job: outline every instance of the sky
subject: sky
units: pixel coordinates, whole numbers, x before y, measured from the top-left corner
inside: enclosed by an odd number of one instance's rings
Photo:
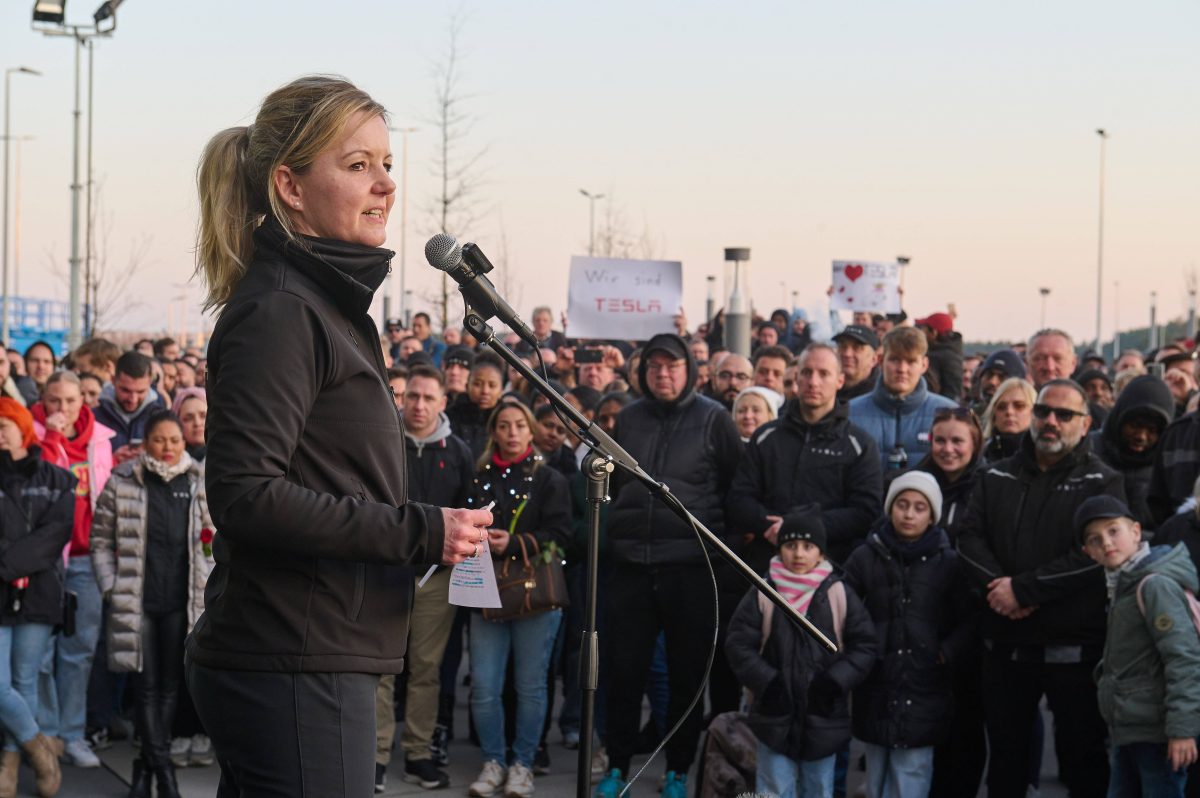
[[[523,314],[538,304],[565,307],[569,257],[587,253],[589,207],[579,188],[612,197],[597,203],[597,217],[613,212],[653,243],[653,255],[683,263],[685,308],[694,325],[703,315],[707,274],[724,286],[723,248],[751,247],[750,286],[757,310],[768,313],[798,291],[801,306],[821,307],[833,260],[912,258],[905,280],[905,306],[914,317],[957,306],[959,328],[970,341],[1027,337],[1040,323],[1039,287],[1048,287],[1047,320],[1085,340],[1095,333],[1101,127],[1108,131],[1105,190],[1103,333],[1146,324],[1151,291],[1158,291],[1160,318],[1186,312],[1185,272],[1200,265],[1200,47],[1200,5],[1184,0],[1139,4],[1075,1],[986,4],[925,0],[843,3],[610,1],[605,3],[273,0],[127,1],[119,8],[116,33],[95,43],[94,165],[107,263],[143,263],[119,326],[150,331],[199,326],[203,286],[192,278],[197,205],[193,175],[207,138],[227,126],[249,124],[265,94],[302,73],[331,72],[347,76],[390,109],[392,126],[419,128],[409,136],[408,225],[405,277],[418,309],[430,309],[438,275],[423,262],[422,245],[434,232],[435,70],[445,56],[452,17],[461,18],[461,88],[471,123],[463,154],[480,154],[475,222],[454,234],[478,242],[499,266],[493,277]],[[0,3],[0,62],[39,69],[44,76],[12,75],[11,134],[35,137],[21,144],[20,295],[67,299],[66,263],[70,250],[71,117],[74,68],[72,41],[31,30],[29,1]],[[69,0],[67,22],[88,23],[96,0]],[[389,249],[400,247],[399,199],[389,222]],[[400,133],[392,143],[400,164]]]

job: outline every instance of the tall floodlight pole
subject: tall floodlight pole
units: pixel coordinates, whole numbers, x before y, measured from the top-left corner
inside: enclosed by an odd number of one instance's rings
[[[1101,351],[1102,295],[1104,241],[1105,184],[1106,146],[1108,135],[1104,129],[1097,129],[1096,132],[1100,139],[1099,200],[1097,271],[1096,326],[1094,348],[1097,352]]]
[[[81,341],[83,328],[82,299],[83,278],[80,251],[80,205],[83,186],[80,179],[81,97],[81,50],[93,38],[110,36],[116,30],[116,11],[124,0],[105,0],[94,13],[92,25],[66,25],[65,20],[65,3],[48,0],[36,0],[33,15],[33,29],[49,36],[71,37],[75,44],[75,69],[72,152],[71,217],[70,296],[70,325],[67,345],[74,349]],[[55,27],[39,27],[37,23],[48,23]],[[101,27],[106,20],[110,23],[108,27]]]
[[[9,340],[10,330],[9,230],[10,213],[9,208],[10,191],[9,186],[9,166],[10,162],[9,145],[11,138],[11,76],[15,74],[42,75],[39,71],[23,66],[5,69],[5,79],[3,193],[3,225],[2,241],[3,253],[0,279],[3,283],[2,324],[0,324],[0,337],[6,346],[12,345]]]
[[[593,194],[586,190],[581,188],[579,192],[589,200],[589,244],[588,253],[589,257],[594,257],[595,205],[596,201],[604,198],[605,194]]]

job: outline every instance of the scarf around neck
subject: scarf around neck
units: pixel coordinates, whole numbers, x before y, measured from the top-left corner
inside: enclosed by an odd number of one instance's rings
[[[185,449],[177,463],[169,464],[153,458],[145,451],[141,456],[141,462],[144,468],[157,476],[165,482],[169,483],[179,476],[187,472],[192,466],[194,461]]]
[[[807,573],[797,574],[789,570],[783,563],[779,556],[775,554],[770,561],[769,574],[778,591],[798,613],[805,616],[817,589],[823,581],[832,574],[832,564],[827,560],[823,560]]]

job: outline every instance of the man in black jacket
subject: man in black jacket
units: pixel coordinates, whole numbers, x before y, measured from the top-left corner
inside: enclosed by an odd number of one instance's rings
[[[1091,495],[1108,494],[1124,500],[1123,479],[1081,443],[1091,423],[1084,391],[1071,380],[1055,379],[1046,383],[1039,395],[1031,428],[1016,455],[991,466],[979,477],[959,541],[959,551],[969,578],[986,592],[989,608],[982,627],[986,648],[984,667],[985,710],[990,748],[988,794],[999,798],[1025,796],[1029,753],[1029,736],[1041,696],[1046,694],[1053,712],[1060,773],[1073,796],[1105,795],[1108,773],[1104,724],[1099,713],[1092,671],[1101,656],[1105,631],[1105,581],[1102,568],[1085,556],[1073,532],[1075,508]]]
[[[608,673],[608,751],[612,767],[627,776],[638,733],[642,696],[656,639],[660,630],[665,632],[670,689],[667,725],[674,726],[702,684],[707,650],[713,638],[714,609],[711,581],[701,548],[690,525],[678,517],[639,483],[615,481],[608,528],[612,567],[605,592],[607,618],[620,619],[619,634],[606,635],[605,669]],[[696,366],[688,345],[676,334],[661,334],[648,341],[637,373],[645,395],[623,409],[617,417],[616,438],[652,476],[667,484],[675,496],[708,528],[718,535],[725,533],[724,500],[741,452],[740,439],[730,415],[717,402],[694,393]],[[702,708],[695,709],[666,746],[667,768],[681,781],[692,764],[702,725]]]
[[[1148,504],[1156,522],[1161,524],[1172,517],[1192,494],[1193,485],[1200,474],[1200,412],[1194,411],[1174,420],[1162,434],[1154,463],[1149,490]]]
[[[726,501],[731,526],[748,538],[745,558],[761,573],[774,551],[776,534],[791,512],[811,503],[818,503],[829,543],[828,558],[840,564],[865,537],[881,508],[882,482],[880,459],[874,439],[850,422],[847,406],[836,399],[844,379],[837,351],[825,344],[811,344],[798,359],[798,401],[791,404],[783,417],[759,428],[751,438]]]
[[[836,344],[844,381],[837,393],[837,399],[844,403],[859,396],[869,393],[874,389],[879,374],[879,339],[872,328],[858,325],[848,325],[832,338]]]
[[[441,567],[414,591],[406,664],[408,671],[404,726],[400,741],[405,754],[404,778],[429,790],[449,786],[449,775],[438,769],[429,751],[439,711],[440,667],[453,624],[456,608],[448,603],[450,568]],[[449,420],[445,414],[446,398],[443,372],[429,365],[417,365],[410,370],[402,404],[406,450],[407,482],[410,500],[443,507],[466,506],[475,470],[471,450],[465,442],[451,433]],[[376,788],[382,788],[395,734],[394,674],[382,676],[376,695]]]
[[[1163,432],[1173,417],[1174,401],[1169,388],[1164,381],[1153,375],[1141,375],[1130,381],[1121,393],[1106,419],[1102,430],[1089,434],[1089,445],[1105,463],[1123,475],[1127,504],[1144,531],[1156,529],[1157,525],[1147,502],[1154,461],[1159,450],[1158,444]]]

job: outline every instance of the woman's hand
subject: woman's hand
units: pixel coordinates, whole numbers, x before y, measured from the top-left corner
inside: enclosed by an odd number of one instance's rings
[[[511,538],[510,533],[502,529],[493,528],[487,530],[487,537],[489,546],[493,556],[498,557],[502,556],[507,549]]]
[[[60,434],[65,435],[67,431],[67,423],[65,414],[61,412],[56,412],[47,416],[45,422],[45,428],[56,432]]]
[[[781,516],[771,515],[767,515],[765,519],[771,523],[763,534],[763,538],[770,544],[775,545],[782,525],[783,520]]]
[[[492,513],[488,510],[479,510],[441,508],[445,530],[442,563],[446,565],[454,565],[478,554],[488,534],[487,527],[493,520]]]
[[[1197,761],[1197,747],[1195,739],[1189,738],[1173,738],[1168,741],[1168,756],[1172,769],[1176,771],[1185,769]]]

